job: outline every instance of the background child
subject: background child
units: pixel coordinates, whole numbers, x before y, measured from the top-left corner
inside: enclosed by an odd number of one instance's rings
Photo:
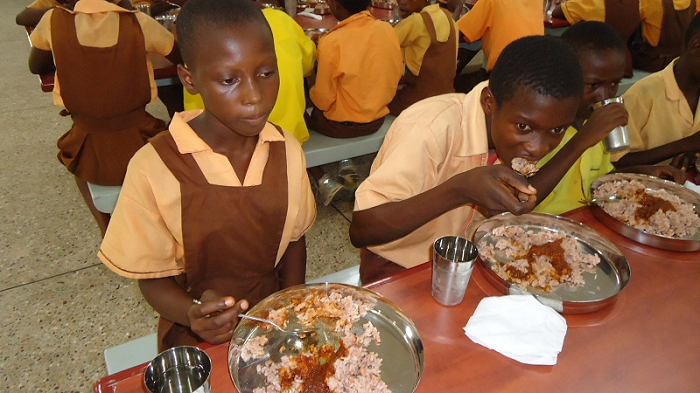
[[[336,138],[349,138],[372,134],[382,126],[385,117],[389,112],[388,105],[394,96],[404,68],[398,39],[391,25],[385,22],[377,20],[366,10],[371,0],[328,0],[330,11],[341,22],[319,40],[317,52],[317,72],[314,86],[310,89],[310,98],[313,103],[313,108],[307,119],[308,127],[322,134]],[[310,172],[317,181],[320,201],[326,206],[343,186],[323,171],[322,167],[310,168]]]
[[[81,193],[104,235],[110,215],[97,211],[87,187],[87,182],[102,185],[121,185],[124,178],[128,162],[136,151],[145,144],[147,139],[165,129],[164,122],[151,116],[145,109],[146,105],[156,99],[157,93],[152,67],[147,52],[153,52],[167,56],[173,62],[180,62],[179,52],[171,34],[153,19],[141,13],[135,13],[103,0],[80,0],[72,12],[62,8],[49,9],[31,35],[32,48],[29,61],[30,71],[37,74],[53,72],[55,64],[54,104],[67,108],[74,122],[72,128],[58,140],[59,159],[75,177]]]
[[[482,48],[486,63],[482,71],[463,81],[456,81],[457,91],[468,92],[475,84],[488,78],[488,74],[493,68],[502,50],[511,42],[521,37],[544,34],[543,9],[543,0],[479,0],[470,11],[465,14],[456,24],[468,43],[472,43],[478,40],[482,41]],[[477,53],[473,52],[472,56]]]
[[[634,68],[651,72],[655,72],[660,70],[681,53],[684,33],[694,14],[700,11],[700,3],[695,0],[632,0],[616,1],[594,0],[569,0],[562,3],[554,9],[553,16],[566,19],[569,23],[574,24],[584,20],[605,22],[611,25],[620,35],[631,51],[631,59]],[[626,77],[632,76],[632,70],[629,64],[626,73]]]
[[[626,47],[620,37],[613,28],[606,23],[593,21],[579,23],[567,29],[561,37],[576,53],[583,72],[584,90],[583,98],[573,125],[568,128],[560,145],[541,160],[538,165],[543,165],[560,152],[567,143],[573,143],[584,134],[594,134],[600,140],[616,127],[627,123],[627,112],[623,104],[610,104],[591,112],[591,107],[594,103],[616,96],[619,84],[625,72]],[[591,184],[599,177],[609,173],[615,169],[610,161],[610,153],[605,151],[601,141],[586,150],[578,157],[572,155],[568,156],[575,161],[565,173],[554,189],[543,185],[537,187],[538,204],[534,211],[558,214],[583,206],[581,199],[591,197]],[[665,174],[680,181],[684,176],[680,171],[672,167],[641,166],[625,169],[626,172],[635,172],[658,176]],[[566,168],[567,163],[562,163],[559,168]]]
[[[19,25],[28,26],[32,27],[37,25],[44,14],[49,10],[58,6],[60,6],[72,10],[78,0],[35,0],[16,16],[16,23]],[[131,3],[127,0],[108,0],[111,2],[127,9],[131,9]]]
[[[300,25],[292,18],[282,11],[271,8],[263,8],[263,13],[273,33],[278,64],[278,69],[280,81],[280,88],[276,102],[268,121],[291,133],[300,143],[304,143],[310,137],[304,118],[306,107],[306,95],[304,87],[304,77],[308,75],[313,71],[316,59],[316,46],[312,40],[306,36]],[[185,91],[185,110],[204,109],[204,107],[200,96],[193,96]]]
[[[630,117],[628,128],[630,135],[630,152],[615,153],[612,158],[616,166],[625,166],[657,163],[681,155],[674,164],[684,167],[691,165],[696,153],[700,151],[700,107],[699,103],[700,89],[700,13],[693,18],[686,32],[684,50],[680,57],[662,70],[638,81],[623,95]]]
[[[389,106],[391,115],[397,115],[403,110],[414,103],[425,98],[441,94],[454,92],[454,77],[456,70],[458,39],[458,30],[451,14],[443,10],[439,4],[429,5],[429,0],[400,0],[399,4],[402,20],[394,27],[402,49],[406,70],[402,79],[402,84]]]
[[[394,121],[372,166],[370,175],[357,190],[350,235],[353,245],[361,248],[360,278],[365,283],[430,260],[430,246],[436,238],[446,235],[466,235],[468,224],[483,219],[477,208],[492,212],[509,211],[519,215],[532,210],[536,203],[536,190],[522,177],[509,167],[513,158],[521,157],[531,161],[538,160],[559,144],[566,128],[573,122],[581,99],[583,86],[580,67],[572,50],[557,38],[541,36],[518,39],[504,50],[491,75],[490,80],[479,85],[468,94],[449,94],[428,98],[408,108]],[[509,165],[490,165],[499,159]],[[539,171],[545,175],[551,168],[544,167]],[[584,141],[580,147],[581,151],[588,147]]]
[[[279,83],[272,33],[259,7],[249,0],[189,0],[182,9],[177,24],[179,41],[188,68],[178,67],[181,81],[191,94],[201,94],[206,109],[176,114],[169,129],[139,151],[132,160],[114,216],[99,253],[101,260],[118,274],[137,279],[145,299],[160,313],[159,334],[161,348],[202,342],[219,343],[229,341],[239,313],[279,289],[304,282],[306,254],[305,237],[315,218],[315,205],[306,173],[303,150],[293,136],[266,122],[277,98]]]

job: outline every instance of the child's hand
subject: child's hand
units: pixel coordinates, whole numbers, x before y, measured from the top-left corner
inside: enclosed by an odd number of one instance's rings
[[[683,153],[676,156],[671,160],[671,165],[684,171],[693,166],[695,166],[697,161],[699,156],[700,158],[700,153],[691,152],[689,153]],[[700,132],[696,133],[700,135]]]
[[[624,168],[620,171],[644,174],[657,177],[668,180],[671,180],[679,184],[683,184],[687,179],[687,174],[683,170],[671,165],[642,165]]]
[[[213,290],[206,290],[201,297],[201,304],[193,304],[190,308],[187,314],[191,330],[201,338],[206,341],[213,344],[218,344],[228,342],[231,338],[238,319],[238,315],[249,307],[247,300],[243,299],[237,302],[233,297],[228,296],[224,297]]]
[[[464,189],[465,195],[468,195],[472,202],[491,213],[498,213],[506,211],[518,215],[530,212],[536,205],[536,191],[527,181],[524,177],[505,165],[492,165],[472,169],[456,177]]]
[[[591,147],[599,142],[616,127],[626,125],[628,121],[628,114],[623,104],[619,103],[612,103],[594,110],[587,121],[576,136],[583,144],[585,148]]]

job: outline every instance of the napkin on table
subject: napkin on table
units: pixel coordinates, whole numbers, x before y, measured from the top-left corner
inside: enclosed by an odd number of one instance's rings
[[[697,185],[689,181],[687,181],[682,185],[685,187],[699,194],[700,194],[700,185]]]
[[[532,295],[507,295],[509,296],[489,297],[482,299],[474,313],[464,328],[465,333],[472,341],[525,364],[542,365],[554,365],[562,348],[567,329],[566,320],[559,314],[551,308],[540,303]]]

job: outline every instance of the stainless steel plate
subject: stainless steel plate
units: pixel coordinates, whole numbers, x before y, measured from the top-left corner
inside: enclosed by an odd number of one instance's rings
[[[412,321],[392,302],[378,294],[363,288],[340,284],[323,283],[302,285],[286,289],[267,297],[249,311],[249,315],[266,318],[269,310],[278,310],[288,307],[314,290],[326,294],[332,291],[339,291],[344,296],[350,296],[358,300],[367,300],[375,304],[360,320],[354,323],[353,329],[360,328],[369,320],[380,332],[381,344],[377,345],[373,343],[366,349],[377,354],[382,359],[381,368],[381,377],[393,393],[413,392],[417,386],[421,377],[424,363],[424,355],[422,342]],[[268,360],[278,361],[281,356],[289,354],[291,350],[280,331],[265,329],[261,324],[243,319],[235,329],[229,350],[229,370],[236,388],[242,393],[252,392],[255,388],[267,386],[265,378],[256,371],[256,366]],[[249,359],[247,363],[240,358],[241,349],[250,339],[263,335],[267,336],[269,344],[265,346],[266,356],[261,359]],[[330,329],[325,329],[318,334],[326,344],[338,341],[340,337]],[[296,324],[292,319],[293,315],[288,323]]]
[[[700,230],[692,235],[682,238],[672,238],[643,231],[618,220],[607,213],[601,207],[604,202],[597,202],[592,207],[592,212],[594,216],[615,232],[640,243],[653,247],[667,250],[688,252],[700,250]],[[605,175],[592,183],[592,191],[594,191],[604,183],[617,180],[636,180],[640,182],[649,190],[658,190],[663,189],[694,205],[696,214],[700,215],[700,195],[673,182],[645,175],[626,173]]]
[[[626,286],[630,276],[629,264],[621,252],[608,240],[592,229],[578,222],[557,216],[538,213],[533,213],[517,216],[508,213],[504,213],[485,220],[478,228],[474,236],[474,242],[479,249],[487,244],[495,244],[500,238],[492,234],[492,230],[500,226],[517,227],[536,232],[546,231],[563,233],[579,242],[585,252],[598,255],[601,261],[596,267],[595,273],[584,273],[585,284],[577,288],[571,288],[565,285],[561,285],[550,292],[530,287],[520,288],[515,284],[503,279],[495,273],[494,268],[497,262],[505,263],[509,260],[503,255],[496,255],[497,261],[478,259],[487,279],[503,293],[530,293],[543,303],[563,313],[575,314],[595,311],[611,303],[616,295]]]

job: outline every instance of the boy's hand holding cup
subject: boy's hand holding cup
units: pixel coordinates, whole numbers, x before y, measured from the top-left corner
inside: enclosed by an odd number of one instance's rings
[[[235,327],[238,321],[238,315],[249,308],[247,300],[243,299],[237,302],[232,296],[222,296],[217,292],[213,290],[206,290],[203,294],[200,300],[193,299],[193,304],[190,308],[187,314],[191,330],[201,338],[206,341],[213,344],[218,344],[228,342],[231,338]]]
[[[624,150],[630,148],[630,140],[627,125],[627,113],[624,107],[624,101],[622,97],[615,97],[603,100],[592,105],[593,114],[589,120],[589,123],[593,121],[596,113],[601,113],[604,107],[613,104],[619,104],[624,111],[624,116],[619,108],[606,113],[607,116],[603,116],[601,120],[606,120],[611,123],[607,126],[602,126],[601,130],[609,130],[611,125],[614,127],[603,139],[603,144],[606,151],[611,153]]]

